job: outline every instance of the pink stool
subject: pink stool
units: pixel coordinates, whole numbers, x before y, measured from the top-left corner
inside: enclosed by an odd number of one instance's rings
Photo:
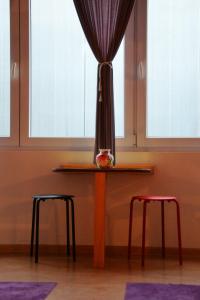
[[[147,204],[151,202],[151,201],[156,202],[160,202],[161,204],[161,208],[162,230],[162,257],[165,258],[165,240],[164,219],[164,203],[167,202],[173,202],[176,204],[177,216],[177,225],[178,237],[179,259],[179,264],[182,265],[182,254],[181,237],[180,216],[180,209],[179,204],[176,198],[177,197],[169,196],[133,196],[131,200],[130,205],[130,209],[129,228],[128,249],[128,259],[130,259],[131,255],[131,242],[132,232],[133,210],[133,205],[136,200],[143,201],[143,217],[142,238],[142,255],[141,262],[142,266],[144,266],[145,244],[145,240],[146,218],[146,214]]]

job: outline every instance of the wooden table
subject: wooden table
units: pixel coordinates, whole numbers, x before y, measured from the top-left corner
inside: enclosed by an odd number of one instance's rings
[[[63,165],[57,168],[53,169],[53,172],[80,173],[93,173],[95,176],[95,201],[94,224],[94,267],[100,268],[104,268],[105,258],[105,207],[106,185],[106,178],[108,173],[130,173],[149,174],[153,174],[153,165],[149,164],[134,164],[118,165],[112,168],[106,169],[99,169],[94,165],[78,164],[72,164],[68,165]]]

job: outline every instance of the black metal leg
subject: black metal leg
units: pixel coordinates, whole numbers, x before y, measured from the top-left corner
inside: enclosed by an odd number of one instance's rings
[[[66,229],[67,237],[66,235],[67,243],[67,248],[66,250],[67,256],[70,256],[70,231],[69,216],[69,204],[68,200],[65,200],[66,204]]]
[[[30,256],[33,256],[33,250],[34,238],[35,222],[35,212],[36,200],[34,197],[33,201],[32,214],[32,221],[31,236],[31,241],[30,252]]]
[[[38,263],[38,259],[39,247],[39,217],[40,201],[42,200],[37,200],[36,205],[36,237],[35,252],[35,263]]]
[[[76,261],[76,250],[75,235],[75,225],[74,210],[74,206],[73,199],[70,199],[71,205],[71,217],[72,233],[72,245],[73,257],[73,261]]]

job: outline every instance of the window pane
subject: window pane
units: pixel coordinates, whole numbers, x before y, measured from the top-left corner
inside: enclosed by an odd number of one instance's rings
[[[10,137],[10,0],[0,0],[0,29],[1,27],[0,34],[0,137]]]
[[[97,63],[89,47],[85,38],[72,0],[35,0],[30,2],[30,137],[93,137],[95,132],[96,98]],[[115,84],[116,120],[116,134],[122,136],[124,132],[124,69],[123,44],[116,60],[116,64],[114,76],[116,80]]]
[[[159,0],[148,0],[147,41],[147,136],[164,138],[169,137],[200,137],[200,37],[200,1],[198,0]]]

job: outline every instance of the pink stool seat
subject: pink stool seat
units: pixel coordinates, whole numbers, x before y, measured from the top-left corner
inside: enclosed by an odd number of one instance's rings
[[[135,196],[131,198],[134,199],[140,200],[151,201],[176,201],[176,197],[172,196],[161,196],[145,195],[141,196],[141,195],[139,196]]]
[[[129,227],[128,248],[128,259],[130,259],[131,255],[131,244],[132,234],[133,212],[133,208],[135,201],[139,200],[137,201],[143,202],[143,216],[142,237],[142,257],[141,262],[142,266],[144,266],[145,246],[145,239],[146,231],[145,233],[146,225],[146,216],[147,204],[148,204],[152,201],[157,202],[155,201],[160,202],[161,206],[161,216],[162,248],[162,253],[163,259],[165,256],[165,223],[164,206],[165,202],[167,203],[171,202],[175,203],[176,207],[177,217],[177,228],[178,238],[179,258],[179,262],[181,266],[182,264],[182,254],[181,237],[180,216],[180,209],[179,204],[175,196],[169,196],[147,195],[140,195],[138,196],[133,196],[130,203],[130,208]]]

